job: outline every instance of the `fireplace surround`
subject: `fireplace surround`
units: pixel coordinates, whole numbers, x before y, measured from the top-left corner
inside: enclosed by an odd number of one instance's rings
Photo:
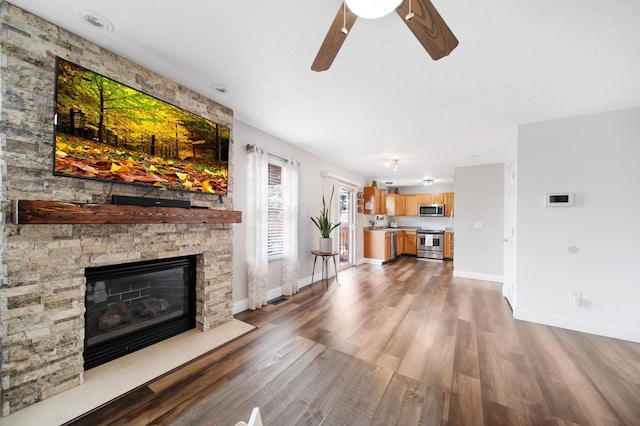
[[[0,342],[3,356],[0,360],[2,415],[7,415],[82,384],[84,371],[85,299],[87,291],[86,269],[113,265],[189,256],[195,258],[195,329],[205,331],[232,320],[233,224],[212,222],[168,222],[165,215],[157,222],[113,223],[107,220],[100,223],[24,224],[11,222],[11,203],[17,200],[44,200],[82,203],[88,206],[107,204],[113,194],[138,197],[159,196],[139,187],[52,176],[51,161],[54,150],[53,132],[55,56],[62,57],[231,128],[233,134],[233,113],[230,109],[6,2],[0,2],[0,44],[4,59],[0,63],[0,125],[3,129],[0,145],[0,203],[3,215],[0,226],[2,230],[0,279]],[[167,191],[161,197],[185,200],[205,208],[197,211],[233,211],[233,164],[229,164],[229,192],[222,205],[217,198],[206,194]],[[234,146],[231,139],[230,147],[232,159]]]

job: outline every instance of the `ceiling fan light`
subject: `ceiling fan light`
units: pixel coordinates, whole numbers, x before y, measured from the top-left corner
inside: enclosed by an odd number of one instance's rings
[[[346,5],[353,13],[359,17],[367,19],[375,19],[386,15],[394,11],[400,4],[403,0],[346,0]]]

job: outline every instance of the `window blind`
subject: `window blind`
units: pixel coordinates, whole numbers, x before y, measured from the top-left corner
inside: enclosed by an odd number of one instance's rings
[[[277,256],[284,254],[284,228],[285,224],[284,217],[283,178],[282,167],[269,159],[268,170],[268,232],[267,251],[269,256]]]

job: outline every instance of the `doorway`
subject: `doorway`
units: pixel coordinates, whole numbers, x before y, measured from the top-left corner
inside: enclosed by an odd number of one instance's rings
[[[341,270],[350,267],[354,265],[355,253],[354,247],[355,239],[355,216],[353,207],[354,195],[354,191],[347,187],[339,186],[339,202],[340,222],[339,231],[340,239],[339,244],[340,264],[339,269]]]
[[[512,310],[516,310],[517,300],[516,277],[516,248],[517,244],[516,240],[517,212],[517,169],[516,160],[514,159],[507,164],[505,171],[504,219],[504,236],[503,241],[504,245],[503,252],[503,295],[508,301],[511,306]]]

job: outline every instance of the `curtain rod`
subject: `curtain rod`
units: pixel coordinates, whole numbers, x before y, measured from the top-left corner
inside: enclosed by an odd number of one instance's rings
[[[300,162],[296,160],[290,159],[271,153],[267,152],[264,148],[259,147],[258,145],[252,144],[247,144],[246,147],[247,152],[254,152],[267,153],[268,156],[275,158],[284,162],[289,162],[298,166],[300,165]]]

